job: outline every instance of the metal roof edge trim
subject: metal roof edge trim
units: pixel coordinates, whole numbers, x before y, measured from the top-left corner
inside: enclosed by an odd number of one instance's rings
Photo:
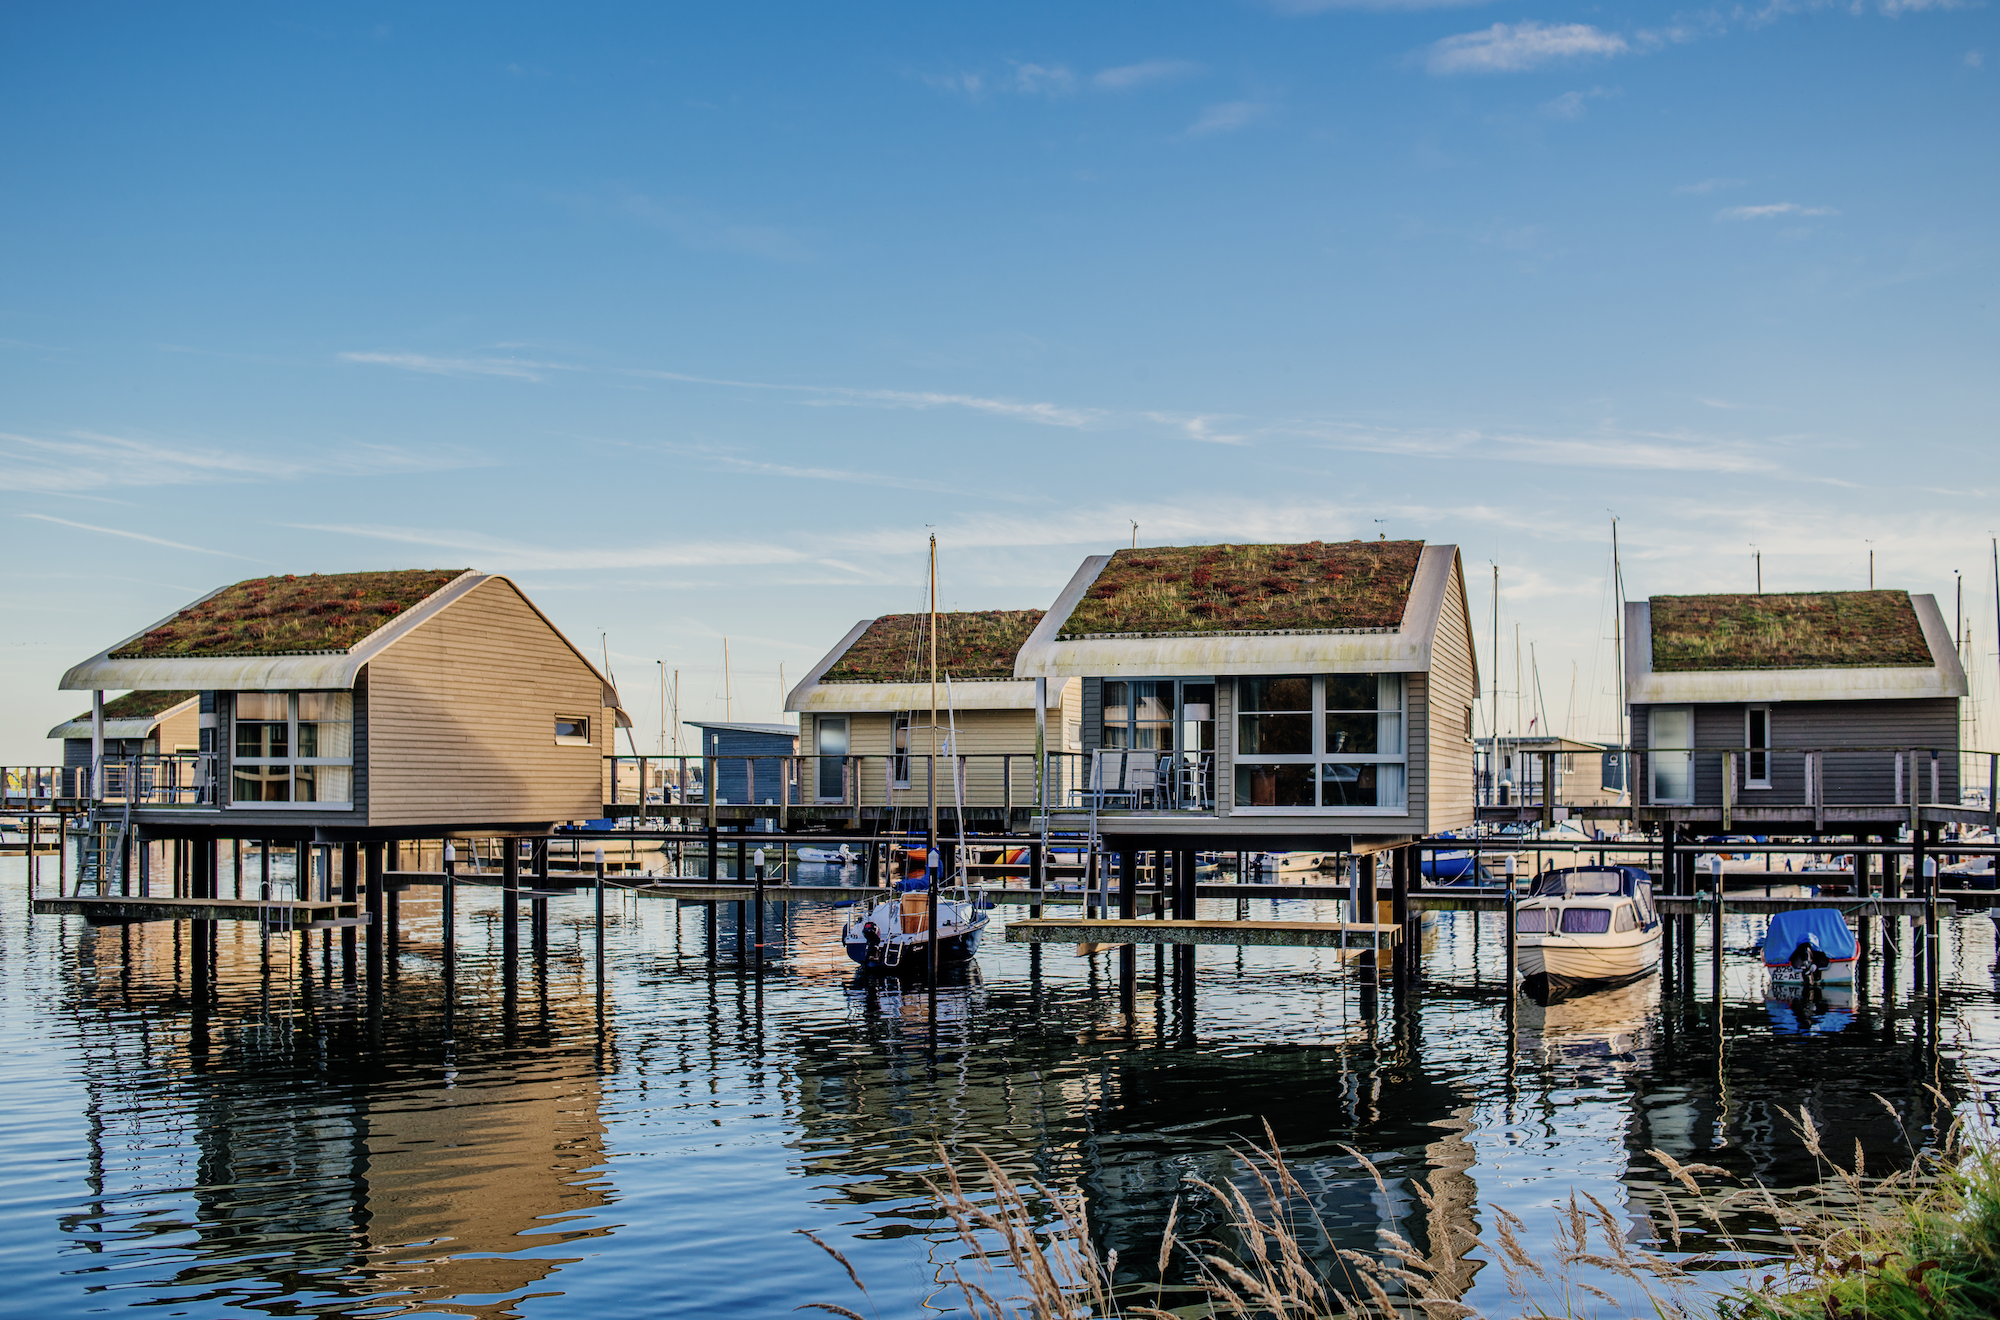
[[[1964,697],[1970,689],[1951,637],[1933,594],[1909,594],[1934,662],[1927,666],[1852,666],[1700,670],[1657,672],[1652,669],[1650,601],[1625,602],[1627,705],[1721,703],[1769,701],[1923,699]]]
[[[1051,666],[1057,635],[1087,591],[1111,560],[1111,555],[1087,556],[1016,654],[1015,678],[1056,677],[1069,675]]]
[[[867,618],[858,622],[844,636],[800,681],[786,696],[783,710],[798,711],[804,708],[802,704],[810,694],[810,690],[818,684],[826,672],[844,656],[874,622],[876,618]]]
[[[235,584],[226,584],[65,672],[57,690],[154,690],[184,688],[206,690],[350,689],[362,664],[488,576],[469,569],[408,610],[403,611],[344,651],[244,656],[164,656],[112,659],[109,654]]]
[[[917,683],[821,683],[805,696],[798,709],[803,711],[858,714],[929,710],[930,683]],[[1004,679],[952,680],[949,696],[941,676],[938,690],[940,714],[949,708],[956,711],[1034,709],[1034,679]],[[1059,699],[1051,701],[1051,708],[1059,704]]]

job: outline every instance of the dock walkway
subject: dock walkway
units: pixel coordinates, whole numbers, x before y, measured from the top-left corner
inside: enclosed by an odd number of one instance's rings
[[[1007,926],[1007,943],[1106,944],[1201,944],[1212,945],[1378,949],[1388,950],[1396,944],[1402,929],[1394,924],[1286,921],[1151,919],[1044,919],[1015,920]]]

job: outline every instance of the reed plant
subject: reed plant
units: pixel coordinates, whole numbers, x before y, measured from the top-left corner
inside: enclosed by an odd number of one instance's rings
[[[1529,1245],[1524,1221],[1493,1205],[1490,1240],[1454,1224],[1424,1252],[1395,1221],[1377,1231],[1378,1252],[1307,1247],[1336,1240],[1267,1127],[1265,1142],[1234,1150],[1245,1184],[1188,1179],[1190,1188],[1215,1210],[1223,1236],[1182,1236],[1182,1202],[1175,1200],[1149,1269],[1153,1281],[1121,1280],[1118,1253],[1096,1251],[1085,1199],[1078,1189],[1017,1180],[987,1154],[978,1154],[981,1189],[939,1148],[939,1177],[925,1183],[969,1253],[939,1280],[975,1320],[1333,1320],[1471,1320],[1489,1315],[1461,1301],[1477,1254],[1502,1271],[1510,1316],[1523,1320],[1650,1315],[1670,1320],[1887,1320],[2000,1316],[2000,1152],[1989,1138],[1969,1141],[1955,1125],[1936,1149],[1886,1177],[1869,1179],[1858,1144],[1850,1168],[1827,1154],[1804,1107],[1787,1117],[1827,1176],[1813,1193],[1780,1197],[1757,1184],[1730,1186],[1726,1170],[1649,1151],[1665,1171],[1663,1252],[1634,1246],[1616,1211],[1586,1192],[1571,1193],[1546,1249]],[[1786,1234],[1790,1251],[1775,1253],[1736,1238],[1727,1226],[1745,1211],[1761,1211]],[[1356,1149],[1340,1147],[1373,1179],[1385,1205],[1396,1203],[1378,1166]],[[1427,1212],[1438,1209],[1437,1190],[1412,1180],[1409,1187]],[[841,1252],[806,1234],[843,1265],[865,1299],[868,1292]],[[846,1307],[817,1301],[803,1307],[869,1320]],[[1761,1281],[1718,1287],[1718,1269]],[[1712,1247],[1686,1250],[1696,1235]]]

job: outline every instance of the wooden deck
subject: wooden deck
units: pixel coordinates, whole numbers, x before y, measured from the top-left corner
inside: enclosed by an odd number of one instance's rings
[[[651,885],[621,886],[621,891],[645,897],[669,898],[692,902],[753,902],[756,886],[746,883],[666,882]],[[817,902],[880,901],[896,896],[895,890],[879,887],[817,886],[765,885],[764,901],[791,903]],[[1039,891],[1022,888],[995,888],[984,889],[984,898],[995,903],[1016,906],[1046,905],[1080,905],[1086,896],[1079,890]]]
[[[275,918],[298,928],[317,921],[356,918],[356,904],[338,901],[260,900],[252,898],[191,898],[123,896],[36,897],[32,911],[37,914],[82,916],[94,923],[117,924],[165,920],[262,921]]]
[[[1007,928],[1007,943],[1106,944],[1195,944],[1236,946],[1391,949],[1401,932],[1395,924],[1314,922],[1151,919],[1031,919],[1010,922]]]

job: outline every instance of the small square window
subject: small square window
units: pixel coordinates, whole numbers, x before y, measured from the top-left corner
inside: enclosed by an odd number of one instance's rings
[[[557,745],[590,745],[589,728],[589,720],[584,717],[569,717],[557,715],[555,719],[555,741]]]

